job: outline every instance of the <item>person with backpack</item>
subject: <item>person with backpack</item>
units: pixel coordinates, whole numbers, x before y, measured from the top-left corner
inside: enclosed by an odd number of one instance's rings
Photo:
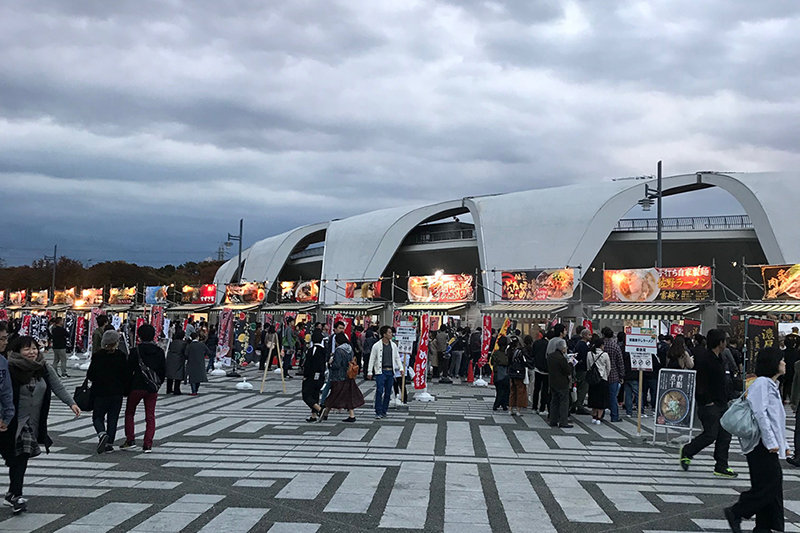
[[[502,336],[497,339],[498,349],[491,354],[490,359],[490,364],[494,373],[494,382],[496,390],[496,395],[492,411],[496,411],[500,408],[507,412],[509,402],[510,384],[508,371],[509,361],[507,350],[509,343],[508,337]]]
[[[131,350],[128,359],[128,370],[130,377],[131,389],[128,395],[125,412],[125,428],[126,442],[119,448],[125,450],[131,450],[136,448],[134,419],[137,407],[140,402],[144,401],[146,427],[144,436],[143,447],[144,453],[151,453],[156,426],[155,419],[155,408],[158,395],[158,391],[166,376],[166,360],[164,351],[155,342],[155,328],[149,324],[144,324],[138,328],[138,337],[141,343]]]
[[[602,421],[609,402],[608,383],[608,378],[611,367],[611,363],[609,355],[604,349],[605,342],[603,338],[597,337],[592,342],[592,347],[587,356],[586,362],[587,366],[586,381],[589,387],[588,394],[588,404],[591,410],[593,424],[600,425]]]
[[[524,338],[524,343],[521,347],[517,337],[513,337],[509,351],[512,355],[508,371],[510,382],[510,393],[509,406],[511,410],[511,416],[522,416],[522,409],[527,408],[528,404],[527,388],[525,383],[527,375],[528,369],[533,367],[533,357],[532,353],[533,341],[532,336],[528,335]]]

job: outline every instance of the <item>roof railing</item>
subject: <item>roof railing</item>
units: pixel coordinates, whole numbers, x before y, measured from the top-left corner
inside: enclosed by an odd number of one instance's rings
[[[662,218],[662,230],[671,232],[686,231],[708,231],[753,229],[753,225],[748,215],[727,215],[723,216],[679,217]],[[613,231],[622,232],[657,232],[657,219],[645,218],[647,219],[622,219],[618,221]]]

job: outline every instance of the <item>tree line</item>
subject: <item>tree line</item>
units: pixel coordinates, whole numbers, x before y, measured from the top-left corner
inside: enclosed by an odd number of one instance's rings
[[[174,283],[176,287],[212,283],[216,272],[223,262],[219,261],[187,262],[177,266],[168,265],[158,268],[120,261],[102,262],[86,267],[79,261],[61,255],[56,266],[56,289],[76,287],[85,288],[96,288],[105,287],[169,285]],[[52,263],[39,258],[29,265],[10,267],[0,264],[0,290],[33,290],[50,289],[52,280]]]

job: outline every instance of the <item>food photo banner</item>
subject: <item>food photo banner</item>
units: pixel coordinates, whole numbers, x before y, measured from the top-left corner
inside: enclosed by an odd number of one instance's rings
[[[658,268],[615,270],[605,270],[603,281],[603,300],[607,302],[642,302],[665,301],[679,302],[701,301],[710,299],[713,282],[711,268],[703,266],[696,267]]]
[[[788,265],[766,266],[761,267],[764,289],[763,300],[789,300],[800,299],[800,264]]]
[[[357,282],[345,282],[345,297],[347,300],[366,301],[381,298],[382,282],[379,280],[375,281]]]
[[[73,288],[61,290],[54,290],[53,305],[73,305],[76,300],[76,292],[77,290],[74,286]]]
[[[169,285],[160,285],[158,286],[149,286],[145,287],[145,303],[148,305],[166,305],[168,302],[168,297]]]
[[[45,289],[31,292],[30,300],[30,304],[34,306],[47,306],[49,301],[49,291]]]
[[[24,290],[20,291],[9,292],[9,304],[13,306],[21,306],[27,304],[27,291]]]
[[[547,269],[543,270],[517,271],[502,271],[502,300],[513,301],[520,301],[565,300],[571,298],[574,292],[574,269]]]
[[[112,287],[109,291],[108,303],[111,305],[131,305],[135,303],[137,290],[136,287]]]
[[[226,288],[225,303],[236,304],[257,304],[263,302],[266,296],[265,284],[261,282],[250,282],[252,283],[228,284]]]
[[[280,282],[279,287],[280,292],[279,297],[279,302],[284,303],[292,303],[296,302],[303,303],[313,303],[318,301],[319,297],[319,280],[304,281],[306,282],[288,281],[284,281]]]
[[[182,289],[181,303],[188,304],[214,304],[216,301],[216,296],[217,286],[214,284],[203,284],[205,285],[193,286],[185,285]]]
[[[463,274],[444,274],[431,276],[413,276],[408,279],[408,294],[410,302],[441,303],[466,301],[474,299],[474,276]]]

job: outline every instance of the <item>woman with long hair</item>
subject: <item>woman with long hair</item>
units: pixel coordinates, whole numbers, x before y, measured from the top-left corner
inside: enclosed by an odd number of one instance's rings
[[[497,411],[500,407],[504,411],[508,411],[510,388],[510,380],[508,371],[509,361],[507,350],[509,342],[507,336],[502,336],[497,339],[498,349],[491,354],[490,361],[494,374],[494,382],[496,390],[495,400],[493,406],[493,411]]]
[[[45,360],[36,340],[30,336],[21,336],[16,338],[10,347],[8,355],[9,372],[11,376],[16,413],[5,432],[0,432],[0,452],[9,470],[10,485],[5,497],[6,504],[11,506],[15,515],[27,509],[27,499],[23,497],[24,478],[29,459],[40,455],[42,444],[47,454],[52,443],[47,432],[47,420],[49,413],[52,392],[79,417],[81,412],[53,369]]]
[[[679,369],[690,370],[694,368],[694,360],[687,349],[684,335],[677,335],[674,339],[667,353],[667,368],[674,369]]]

